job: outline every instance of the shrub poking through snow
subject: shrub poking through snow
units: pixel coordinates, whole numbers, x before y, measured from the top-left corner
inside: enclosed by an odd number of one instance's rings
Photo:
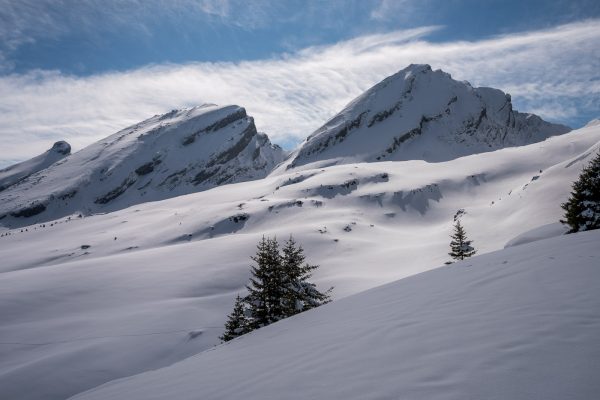
[[[257,253],[251,258],[256,265],[252,266],[250,282],[246,287],[249,294],[243,298],[238,295],[234,304],[234,308],[225,325],[225,333],[219,338],[225,342],[244,334],[272,323],[329,302],[333,287],[324,292],[319,291],[315,285],[309,281],[313,272],[319,266],[306,263],[303,248],[290,236],[280,252],[278,240],[263,237],[257,246]]]
[[[458,219],[454,225],[454,232],[451,236],[451,240],[450,245],[451,250],[448,254],[455,260],[463,260],[474,255],[476,251],[472,245],[473,241],[468,239],[465,230]]]
[[[565,210],[564,220],[561,223],[569,225],[571,229],[568,233],[591,230],[600,228],[600,151],[589,165],[584,168],[577,181],[573,182],[571,196],[567,201],[560,206]]]

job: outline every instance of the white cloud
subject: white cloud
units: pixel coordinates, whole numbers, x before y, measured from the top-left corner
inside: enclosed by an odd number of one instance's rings
[[[370,14],[370,19],[378,21],[387,21],[393,19],[398,20],[402,20],[403,22],[407,22],[414,18],[416,14],[422,12],[424,4],[428,2],[428,0],[422,0],[418,1],[410,0],[381,0],[372,10]]]
[[[83,77],[66,76],[55,72],[34,72],[23,75],[8,75],[0,78],[0,165],[10,159],[30,157],[48,148],[55,140],[66,139],[77,149],[144,118],[176,108],[207,102],[242,105],[255,117],[258,128],[268,133],[275,142],[299,142],[356,96],[375,83],[411,63],[429,63],[473,84],[497,87],[513,94],[513,99],[522,111],[535,111],[547,118],[558,120],[580,114],[591,114],[600,109],[600,20],[592,20],[560,26],[547,30],[508,35],[475,42],[430,43],[423,36],[437,28],[431,27],[361,37],[329,46],[321,46],[266,60],[236,63],[195,63],[183,65],[157,65],[130,71]]]
[[[196,3],[197,7],[207,14],[214,15],[225,18],[229,15],[230,11],[230,5],[228,0],[200,0]]]

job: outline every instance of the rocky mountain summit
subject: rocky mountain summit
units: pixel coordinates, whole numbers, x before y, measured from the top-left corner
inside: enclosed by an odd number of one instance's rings
[[[31,175],[48,167],[58,161],[69,155],[71,151],[71,147],[66,141],[58,141],[48,150],[40,155],[25,161],[8,167],[4,169],[0,170],[0,192],[17,183],[25,179]]]
[[[483,87],[475,88],[467,82],[459,82],[441,70],[432,70],[429,65],[411,65],[369,89],[307,138],[284,162],[285,152],[264,134],[257,132],[253,119],[242,107],[207,105],[157,115],[125,129],[67,157],[70,147],[64,142],[57,143],[49,152],[0,172],[0,224],[9,227],[21,226],[74,214],[89,214],[114,211],[144,202],[160,200],[209,189],[220,185],[264,178],[276,169],[277,173],[314,163],[318,166],[364,162],[415,160],[442,162],[464,156],[534,143],[571,131],[568,127],[547,122],[535,115],[516,112],[513,108],[510,95],[496,89]]]
[[[66,157],[68,143],[56,144],[49,154],[60,154],[64,158],[55,157],[54,163],[46,168],[29,168],[30,173],[23,175],[19,181],[12,180],[0,194],[0,223],[6,226],[17,226],[79,213],[87,214],[112,211],[140,203],[159,200],[208,189],[220,185],[262,178],[283,160],[284,152],[279,146],[272,145],[267,136],[257,131],[252,117],[248,116],[244,108],[235,106],[204,105],[188,109],[175,110],[163,115],[158,115],[129,127]],[[4,171],[23,170],[19,165],[43,165],[36,161],[39,157],[9,168]]]
[[[421,159],[432,162],[446,161],[462,156],[543,141],[548,137],[569,132],[569,127],[550,123],[533,114],[520,113],[514,110],[510,95],[496,89],[484,87],[475,88],[468,83],[454,80],[451,75],[440,70],[433,71],[429,65],[411,65],[397,73],[385,79],[348,104],[343,110],[310,135],[286,163],[287,169],[318,161],[341,163]]]

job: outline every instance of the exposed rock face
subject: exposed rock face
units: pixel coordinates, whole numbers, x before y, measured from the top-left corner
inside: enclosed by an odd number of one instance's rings
[[[48,150],[42,154],[31,159],[8,167],[4,169],[0,170],[0,192],[21,181],[33,174],[44,169],[58,161],[69,155],[71,151],[71,147],[66,141],[58,141]]]
[[[284,159],[280,146],[272,145],[267,136],[257,131],[252,118],[247,115],[245,109],[237,106],[224,106],[206,105],[189,109],[177,110],[153,117],[110,136],[44,169],[39,169],[8,186],[0,194],[0,216],[7,216],[0,221],[5,226],[25,225],[76,213],[87,214],[112,211],[143,202],[160,200],[207,189],[220,185],[262,178]],[[57,142],[48,153],[64,156],[70,152],[70,146],[65,142]]]
[[[568,132],[571,128],[546,122],[536,115],[519,113],[513,109],[510,96],[497,89],[472,87],[469,83],[456,81],[448,74],[440,70],[433,71],[429,65],[411,65],[396,74],[387,78],[354,100],[343,110],[311,135],[287,162],[287,168],[325,160],[336,163],[420,159],[433,162],[449,160],[461,156],[542,141],[551,136]]]
[[[59,154],[65,155],[65,156],[70,154],[71,152],[71,146],[65,141],[57,141],[59,142],[55,142],[50,151],[52,151]]]

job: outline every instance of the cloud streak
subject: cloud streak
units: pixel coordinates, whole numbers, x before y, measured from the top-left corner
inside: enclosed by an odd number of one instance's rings
[[[130,71],[83,77],[66,76],[56,72],[41,71],[0,77],[0,166],[10,160],[27,158],[42,152],[56,140],[65,139],[78,149],[120,129],[155,114],[207,102],[242,105],[255,117],[258,128],[269,134],[274,141],[290,146],[299,142],[356,96],[377,82],[411,63],[427,63],[451,73],[457,79],[469,80],[472,84],[497,87],[511,93],[519,110],[536,112],[549,119],[561,121],[597,116],[600,104],[600,20],[590,20],[560,26],[546,30],[500,36],[481,41],[433,43],[426,40],[427,35],[441,28],[428,27],[360,37],[328,46],[319,46],[265,60],[234,63],[193,63],[182,65],[154,65]]]

